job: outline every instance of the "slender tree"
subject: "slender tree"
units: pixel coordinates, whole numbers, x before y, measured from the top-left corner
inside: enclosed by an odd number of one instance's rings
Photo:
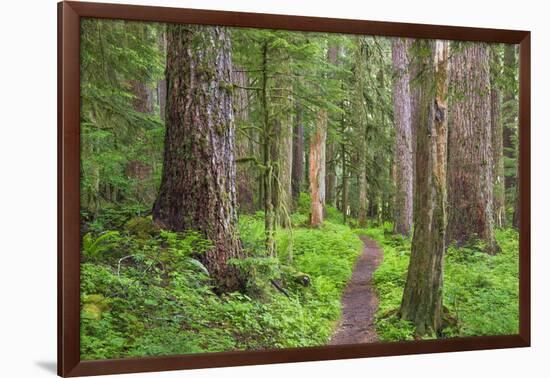
[[[491,46],[491,106],[491,126],[492,160],[493,188],[493,198],[494,222],[496,227],[503,227],[506,222],[505,199],[504,172],[503,145],[503,127],[501,113],[501,107],[502,99],[499,81],[502,74],[502,61],[498,50],[499,45]]]
[[[443,264],[445,247],[446,207],[447,112],[448,67],[449,43],[445,41],[417,40],[414,43],[417,56],[423,67],[423,77],[418,89],[419,114],[415,125],[417,138],[416,161],[417,166],[413,239],[411,249],[411,256],[399,316],[414,323],[417,335],[421,335],[438,331],[441,327],[443,276]]]
[[[325,193],[326,146],[326,138],[328,117],[326,109],[318,109],[317,119],[314,132],[310,137],[309,160],[309,174],[311,197],[311,225],[315,227],[322,226],[324,219]]]
[[[395,147],[394,154],[396,191],[394,205],[394,232],[404,235],[409,235],[412,229],[413,213],[413,171],[412,140],[411,117],[411,95],[409,85],[408,59],[407,57],[408,41],[400,38],[395,38],[392,42],[392,59],[394,72],[393,89],[393,104],[395,131]]]
[[[295,201],[297,200],[301,191],[304,178],[304,127],[301,116],[301,107],[299,103],[296,103],[296,107],[293,130],[293,146],[292,151],[293,155],[292,160],[292,196]]]
[[[242,257],[242,248],[237,229],[236,198],[235,188],[236,166],[234,153],[235,143],[232,96],[230,88],[232,81],[231,42],[227,31],[223,28],[170,24],[167,28],[167,59],[166,72],[167,90],[165,146],[163,172],[158,196],[153,208],[153,216],[155,221],[167,228],[175,231],[198,230],[214,244],[201,258],[220,292],[240,289],[242,282],[236,268],[229,263],[229,259]]]
[[[353,90],[353,125],[358,134],[357,139],[357,155],[358,163],[357,174],[358,179],[357,183],[359,192],[358,199],[358,222],[361,227],[366,226],[367,216],[367,144],[368,132],[366,104],[364,93],[365,89],[366,61],[366,51],[367,47],[363,37],[356,37],[355,40],[353,73],[355,84]]]
[[[292,209],[292,162],[293,154],[292,150],[293,142],[293,102],[291,94],[290,69],[290,60],[278,50],[277,60],[279,67],[274,83],[275,87],[273,91],[272,110],[275,116],[270,121],[274,123],[271,128],[273,131],[273,142],[271,146],[272,151],[271,153],[274,164],[273,171],[273,206],[276,218],[276,222],[278,226],[288,227],[290,224],[290,219],[289,215]]]
[[[483,43],[468,44],[455,44],[450,66],[450,79],[453,93],[450,109],[449,134],[449,175],[448,180],[449,202],[449,220],[447,232],[447,242],[455,241],[460,245],[467,242],[475,234],[486,243],[488,254],[498,251],[494,236],[493,205],[493,180],[491,116],[490,58],[488,45]]]
[[[336,165],[337,144],[335,140],[327,135],[326,158],[326,202],[332,206],[336,205],[336,194],[337,182]],[[336,43],[331,43],[328,49],[327,58],[328,63],[333,67],[337,67],[339,63],[340,46]],[[329,77],[334,80],[334,72]]]

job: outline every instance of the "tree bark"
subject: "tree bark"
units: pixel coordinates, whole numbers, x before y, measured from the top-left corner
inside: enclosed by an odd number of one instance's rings
[[[165,120],[166,102],[167,89],[166,88],[166,80],[164,76],[163,78],[159,79],[157,83],[157,96],[159,108],[159,115],[162,120]],[[166,55],[167,49],[166,42],[167,44],[166,37],[166,30],[164,25],[159,32],[158,43],[159,49],[163,57],[163,61],[166,66]]]
[[[274,235],[275,227],[275,213],[273,203],[273,173],[272,143],[272,133],[268,104],[268,62],[269,46],[267,41],[263,41],[261,54],[262,58],[262,73],[261,104],[263,123],[262,143],[263,167],[263,179],[262,183],[264,207],[264,218],[265,240],[266,250],[270,256],[274,256],[276,251]]]
[[[503,145],[504,155],[508,161],[513,162],[517,157],[517,146],[518,108],[518,103],[514,92],[511,88],[517,88],[517,83],[514,72],[517,66],[516,49],[515,45],[504,45],[504,52],[503,66],[506,79],[511,81],[511,84],[503,94],[502,120],[503,122]],[[517,175],[505,175],[505,190],[513,193],[517,182]]]
[[[304,127],[301,118],[301,109],[299,104],[296,104],[296,115],[294,119],[293,136],[293,146],[292,151],[293,155],[292,160],[292,198],[296,201],[299,197],[302,187],[304,172]]]
[[[346,159],[348,154],[346,146],[346,119],[343,113],[340,122],[341,143],[340,148],[342,171],[342,178],[341,201],[341,210],[343,214],[343,223],[346,224],[348,215],[349,207],[349,200],[348,196],[349,192],[348,190],[349,182],[348,164]],[[342,102],[342,108],[344,108],[344,102]]]
[[[255,170],[255,166],[248,161],[242,161],[238,166],[236,179],[237,193],[237,201],[239,208],[239,212],[251,213],[255,211],[254,194],[257,188],[253,185]],[[233,97],[232,99],[237,131],[240,125],[249,123],[249,103],[247,90],[242,88],[249,86],[247,73],[237,67],[233,67],[233,84],[239,87],[233,89]],[[254,130],[251,130],[247,133],[241,133],[237,132],[236,139],[236,159],[245,159],[255,155],[255,146],[253,140],[254,136]]]
[[[326,158],[325,154],[326,144],[327,120],[327,111],[324,109],[319,109],[317,116],[317,123],[313,134],[310,138],[309,165],[309,174],[311,197],[311,226],[318,227],[323,224],[324,218],[325,192],[325,172]]]
[[[404,235],[409,235],[412,229],[413,213],[413,168],[411,114],[411,94],[409,84],[408,60],[407,55],[408,44],[406,40],[399,38],[394,38],[392,42],[392,59],[394,72],[393,91],[393,99],[394,121],[396,131],[395,150],[395,174],[396,192],[394,204],[394,232]]]
[[[336,187],[337,181],[335,160],[336,156],[336,145],[334,141],[327,142],[326,151],[326,166],[326,200],[328,205],[335,206],[336,202]]]
[[[491,132],[492,154],[493,192],[493,204],[494,210],[493,214],[495,227],[503,227],[506,223],[505,200],[504,171],[503,148],[503,128],[501,114],[501,91],[498,82],[499,78],[502,74],[502,65],[500,57],[495,49],[497,47],[491,47]]]
[[[354,76],[355,84],[353,96],[354,97],[353,104],[354,125],[358,133],[358,187],[359,191],[358,208],[358,222],[361,227],[365,227],[367,222],[367,139],[368,133],[366,107],[366,102],[364,96],[365,85],[366,57],[365,51],[366,47],[364,42],[363,37],[356,37],[356,41],[354,63]]]
[[[273,205],[276,217],[276,225],[286,227],[290,226],[290,214],[292,210],[292,162],[293,154],[292,150],[293,138],[292,107],[293,102],[290,94],[291,84],[288,78],[291,77],[288,68],[291,63],[287,60],[282,60],[284,67],[280,68],[284,74],[278,75],[275,81],[274,99],[271,102],[273,109],[273,113],[278,115],[272,119],[274,135],[272,146],[272,158],[274,162],[274,176]]]
[[[447,231],[447,242],[456,241],[460,246],[468,242],[472,237],[477,236],[486,243],[486,251],[493,254],[498,250],[494,236],[493,207],[493,184],[491,132],[491,99],[489,65],[489,49],[486,43],[476,43],[474,44],[461,44],[454,53],[450,66],[450,77],[453,93],[450,109],[449,134],[449,175],[448,180],[449,202],[449,221]]]
[[[417,50],[432,51],[431,56],[421,55],[417,57],[426,68],[418,88],[419,112],[415,126],[417,135],[416,164],[417,168],[414,219],[414,230],[409,267],[399,316],[414,323],[418,336],[437,331],[441,328],[443,278],[443,263],[445,247],[446,212],[446,170],[447,148],[447,104],[449,43],[445,41],[417,40],[414,43]]]
[[[166,73],[167,90],[165,147],[162,178],[159,193],[153,208],[153,218],[162,226],[175,231],[196,230],[213,243],[213,247],[200,257],[210,274],[218,291],[224,292],[242,289],[242,280],[237,269],[229,263],[230,259],[243,257],[237,226],[235,179],[236,181],[235,138],[231,89],[232,78],[231,45],[228,33],[224,28],[169,24],[167,28],[168,47]]]
[[[336,206],[336,186],[337,182],[336,167],[336,154],[337,146],[335,141],[331,138],[327,138],[326,157],[326,200],[328,205]],[[333,66],[337,66],[339,63],[340,46],[337,44],[333,44],[328,47],[327,58],[328,62]],[[332,74],[330,79],[334,79],[334,74]]]

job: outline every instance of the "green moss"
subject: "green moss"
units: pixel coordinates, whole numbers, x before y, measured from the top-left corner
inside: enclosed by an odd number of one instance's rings
[[[140,216],[131,218],[125,225],[125,229],[129,234],[134,236],[140,239],[146,239],[159,234],[160,228],[153,222],[152,217],[138,217]]]

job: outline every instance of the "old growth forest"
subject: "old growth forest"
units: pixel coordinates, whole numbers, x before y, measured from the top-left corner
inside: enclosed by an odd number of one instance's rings
[[[90,360],[142,356],[299,347],[518,333],[518,50],[512,45],[266,30],[82,19],[81,36],[81,358]]]

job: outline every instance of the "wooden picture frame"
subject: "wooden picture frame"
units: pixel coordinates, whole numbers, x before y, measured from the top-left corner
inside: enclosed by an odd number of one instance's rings
[[[58,375],[63,376],[77,376],[230,366],[338,359],[520,347],[528,347],[530,343],[530,31],[520,31],[354,20],[173,8],[75,2],[60,2],[58,6]],[[80,21],[83,17],[260,28],[376,35],[384,36],[477,41],[519,44],[520,53],[519,94],[519,131],[520,233],[519,290],[520,316],[519,335],[487,336],[418,341],[252,351],[246,351],[89,361],[80,361],[80,292],[79,283],[80,265],[79,165],[80,143]]]

